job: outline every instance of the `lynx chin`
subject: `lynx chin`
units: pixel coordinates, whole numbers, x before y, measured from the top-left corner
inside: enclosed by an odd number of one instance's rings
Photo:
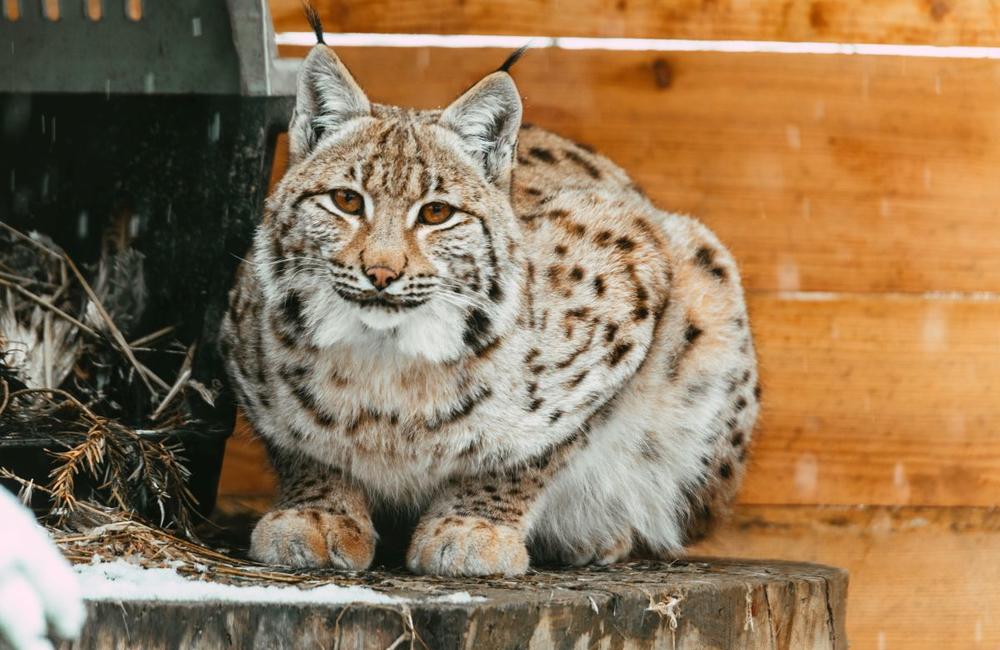
[[[755,355],[737,264],[715,236],[697,221],[658,210],[617,165],[582,145],[522,122],[522,102],[507,65],[485,77],[443,110],[415,110],[372,103],[334,53],[321,43],[308,56],[300,73],[296,109],[289,128],[290,168],[266,202],[266,213],[233,288],[220,342],[239,402],[254,431],[265,441],[280,480],[280,500],[253,530],[251,556],[267,564],[359,570],[370,566],[378,538],[372,514],[387,511],[418,513],[419,518],[405,561],[417,573],[452,575],[522,574],[532,561],[608,564],[635,554],[674,556],[721,517],[741,482],[760,395]]]

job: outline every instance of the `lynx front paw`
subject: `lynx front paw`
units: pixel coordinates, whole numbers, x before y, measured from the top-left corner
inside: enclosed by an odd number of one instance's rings
[[[289,566],[299,568],[319,568],[328,567],[345,570],[362,570],[367,568],[373,559],[376,539],[374,529],[370,521],[361,521],[351,516],[334,514],[316,508],[274,510],[263,517],[254,529],[251,538],[250,556],[257,561],[268,564]]]
[[[529,559],[521,532],[513,527],[495,524],[483,518],[450,516],[425,520],[417,528],[407,554],[407,567],[415,573],[451,576],[521,575],[528,569]]]

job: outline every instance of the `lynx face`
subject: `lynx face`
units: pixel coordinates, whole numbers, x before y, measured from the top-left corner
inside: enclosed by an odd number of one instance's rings
[[[509,202],[511,165],[520,118],[520,102],[507,74],[490,75],[443,112],[421,112],[371,105],[333,53],[318,47],[305,63],[306,86],[290,130],[292,166],[268,203],[268,219],[257,236],[258,258],[268,270],[275,297],[282,296],[304,320],[315,345],[326,346],[345,341],[391,348],[437,362],[455,358],[478,336],[485,325],[493,326],[508,317],[509,291],[517,271],[510,254],[517,224]]]

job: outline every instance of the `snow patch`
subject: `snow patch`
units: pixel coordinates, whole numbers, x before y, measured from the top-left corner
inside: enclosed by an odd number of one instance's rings
[[[471,595],[467,592],[455,592],[448,594],[431,598],[429,602],[436,603],[459,604],[468,604],[487,601],[485,597]]]
[[[393,605],[413,602],[409,599],[390,596],[365,587],[353,586],[325,585],[305,590],[294,586],[238,586],[185,578],[169,568],[145,568],[119,559],[112,562],[98,562],[74,567],[79,579],[82,591],[88,600],[125,601],[129,600],[152,601],[219,602],[317,604],[339,604],[356,603]],[[431,598],[430,602],[462,604],[486,600],[480,597],[473,597],[465,591]]]

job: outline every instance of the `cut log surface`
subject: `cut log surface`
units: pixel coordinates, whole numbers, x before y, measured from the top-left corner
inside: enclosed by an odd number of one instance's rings
[[[847,649],[845,630],[847,573],[840,569],[811,564],[765,561],[689,559],[670,563],[632,563],[613,567],[534,572],[522,578],[463,580],[417,577],[401,573],[371,572],[355,575],[352,579],[395,598],[388,603],[276,604],[229,601],[199,603],[107,600],[88,602],[89,620],[77,648],[373,648],[494,649],[552,648],[791,649]]]

